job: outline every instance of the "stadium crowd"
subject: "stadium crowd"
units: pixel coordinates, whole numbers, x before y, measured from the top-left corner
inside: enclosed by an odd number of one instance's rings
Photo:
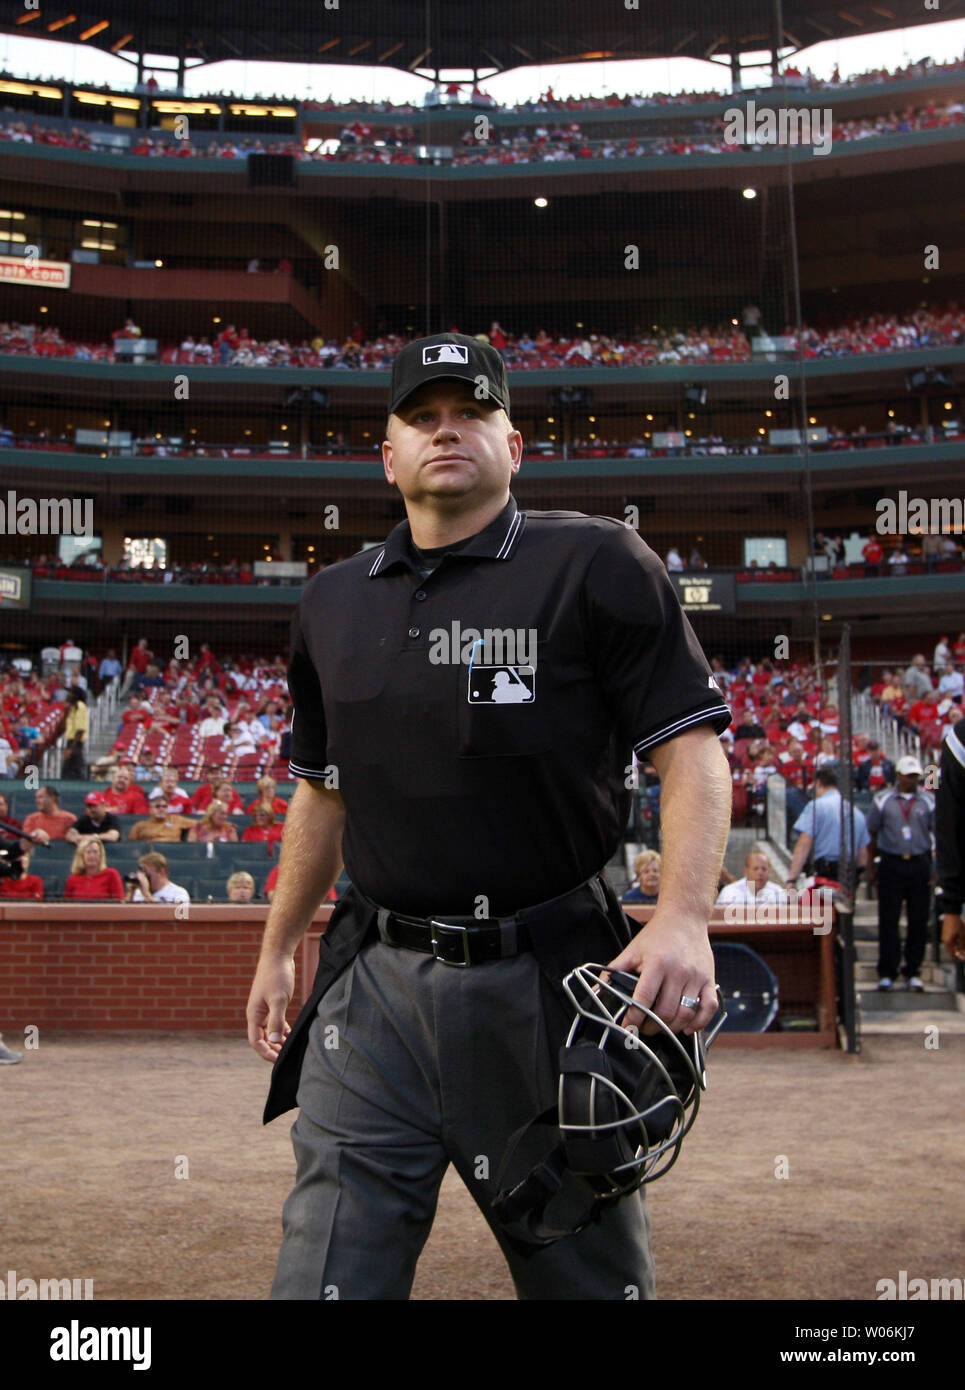
[[[727,137],[723,116],[710,120],[695,120],[690,128],[659,134],[595,137],[582,131],[578,121],[539,126],[500,138],[480,140],[472,128],[463,132],[457,145],[424,148],[424,137],[411,127],[377,127],[359,119],[343,128],[337,141],[314,142],[311,150],[294,139],[264,141],[259,137],[202,136],[177,138],[161,132],[139,134],[128,148],[110,145],[110,152],[161,159],[212,158],[237,160],[260,154],[288,154],[299,162],[395,165],[445,164],[460,167],[602,159],[609,160],[745,153],[749,146]],[[922,106],[832,123],[829,141],[846,143],[881,136],[955,127],[963,124],[963,104],[957,99],[944,103],[928,102]],[[0,140],[104,153],[89,133],[74,126],[72,130],[8,119],[0,124]]]
[[[132,650],[125,671],[113,650],[99,658],[68,641],[55,653],[65,661],[47,676],[8,670],[0,679],[0,712],[5,732],[22,733],[17,721],[75,688],[90,696],[119,679],[128,693],[111,752],[89,765],[78,762],[77,812],[60,808],[69,791],[47,784],[28,794],[13,782],[17,810],[27,797],[32,808],[18,821],[7,795],[0,795],[0,819],[26,836],[22,875],[0,878],[0,897],[42,897],[61,887],[57,869],[69,869],[62,887],[64,897],[176,902],[194,895],[170,879],[171,854],[201,896],[250,902],[258,888],[270,895],[274,878],[267,872],[283,834],[287,798],[277,793],[290,779],[286,761],[290,716],[285,661],[244,655],[217,658],[206,643],[191,662],[156,657],[142,638]],[[777,773],[789,784],[789,806],[802,806],[818,772],[841,770],[840,713],[831,690],[822,690],[813,665],[744,657],[729,666],[717,655],[710,665],[732,711],[732,723],[721,736],[732,770],[735,822],[761,826],[766,814],[767,780]],[[890,721],[917,734],[926,753],[934,753],[962,712],[965,630],[953,641],[947,633],[936,643],[930,664],[921,652],[903,669],[865,667],[857,682]],[[870,733],[854,733],[850,752],[857,792],[871,794],[895,782],[895,768]],[[652,829],[659,818],[659,783],[651,764],[642,764],[639,781]],[[52,844],[63,847],[41,874],[31,874],[31,854]],[[194,791],[181,786],[181,780],[197,782]]]
[[[218,659],[205,643],[192,661],[156,658],[143,638],[132,648],[125,670],[112,649],[99,656],[68,640],[58,648],[45,648],[38,665],[55,667],[42,675],[23,657],[0,675],[0,778],[23,777],[42,751],[32,721],[53,714],[53,736],[64,734],[63,786],[45,784],[32,793],[10,780],[11,794],[0,796],[0,820],[27,837],[21,874],[0,877],[0,896],[43,898],[54,884],[66,897],[171,902],[188,900],[187,890],[169,888],[168,862],[157,846],[202,845],[207,859],[192,859],[194,873],[231,865],[235,871],[222,885],[207,880],[206,896],[250,902],[257,888],[271,894],[274,878],[260,871],[257,886],[251,869],[268,869],[267,857],[276,859],[288,802],[278,791],[279,779],[289,780],[290,705],[284,660],[243,654]],[[87,702],[117,681],[126,697],[110,752],[90,763],[86,758]],[[61,842],[73,857],[46,864],[44,878],[30,872],[31,852]],[[110,861],[127,845],[139,847],[124,880]],[[61,807],[74,780],[83,784],[76,795],[83,801],[74,812]],[[10,799],[31,801],[30,813],[17,820]],[[178,784],[181,778],[199,783],[190,793]],[[234,783],[250,785],[244,799]],[[73,710],[83,709],[84,719],[72,720]],[[61,886],[60,870],[69,869]]]
[[[730,322],[687,327],[622,328],[614,333],[580,331],[572,336],[553,336],[540,327],[534,337],[527,329],[517,333],[493,321],[488,332],[474,335],[493,344],[511,371],[690,364],[705,365],[750,361],[753,355],[751,341],[734,318]],[[367,339],[358,324],[345,340],[317,336],[294,345],[286,339],[257,340],[246,329],[229,322],[217,335],[187,333],[179,344],[157,344],[160,362],[188,366],[299,367],[350,370],[386,370],[413,335],[386,333]],[[778,344],[764,335],[754,340],[762,353],[770,349],[790,359],[800,354],[808,361],[963,345],[965,341],[965,309],[954,301],[905,311],[848,316],[836,324],[802,324],[800,335],[794,325],[785,325]],[[112,363],[118,360],[116,342],[145,336],[142,327],[129,318],[108,342],[75,342],[64,338],[58,327],[0,321],[0,353]],[[452,323],[448,331],[467,331]]]

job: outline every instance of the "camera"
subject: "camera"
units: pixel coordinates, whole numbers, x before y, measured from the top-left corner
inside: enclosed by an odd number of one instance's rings
[[[24,857],[21,851],[17,840],[11,840],[0,843],[0,878],[16,878],[22,875],[24,864]]]

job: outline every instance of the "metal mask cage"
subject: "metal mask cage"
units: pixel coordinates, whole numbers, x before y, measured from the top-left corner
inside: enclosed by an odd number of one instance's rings
[[[706,1087],[703,1048],[699,1034],[684,1039],[673,1033],[666,1023],[631,997],[638,978],[594,963],[573,970],[562,983],[576,1014],[564,1046],[558,1098],[560,1131],[571,1169],[585,1177],[602,1196],[621,1196],[665,1174],[677,1159],[682,1141],[698,1114],[700,1093]],[[648,1038],[621,1023],[630,1007],[638,1010],[660,1030]],[[709,1045],[720,1026],[719,1022],[705,1041]]]

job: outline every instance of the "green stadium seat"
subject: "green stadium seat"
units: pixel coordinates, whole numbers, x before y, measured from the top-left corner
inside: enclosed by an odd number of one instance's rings
[[[116,865],[120,863],[133,864],[151,846],[144,844],[137,844],[121,842],[115,842],[105,846],[109,864]]]
[[[156,847],[172,863],[194,863],[205,857],[205,845],[186,841],[175,842],[161,844]]]
[[[250,844],[233,846],[232,863],[238,867],[248,867],[253,864],[259,868],[279,862],[268,855],[266,845],[262,843],[250,843]]]
[[[235,843],[219,842],[212,842],[210,846],[202,845],[202,853],[205,861],[211,868],[211,873],[220,872],[222,867],[228,872],[233,861],[239,851],[239,845]],[[209,857],[207,851],[210,847],[212,852]]]
[[[209,897],[215,902],[227,902],[227,891],[226,887],[227,875],[220,877],[198,878],[193,880],[191,885],[184,882],[183,886],[188,887],[193,902],[204,903]]]

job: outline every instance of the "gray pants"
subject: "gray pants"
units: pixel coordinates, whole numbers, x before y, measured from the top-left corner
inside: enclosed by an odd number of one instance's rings
[[[648,1215],[642,1190],[621,1201],[583,1231],[526,1254],[505,1238],[489,1211],[508,1137],[555,1101],[556,1075],[541,1008],[537,962],[531,954],[466,969],[450,968],[426,955],[374,942],[368,944],[325,994],[311,1028],[298,1094],[300,1113],[291,1131],[297,1162],[296,1183],[283,1209],[283,1241],[271,1296],[275,1299],[405,1300],[409,1297],[417,1261],[431,1229],[443,1174],[451,1160],[497,1237],[521,1299],[625,1300],[654,1298]]]

